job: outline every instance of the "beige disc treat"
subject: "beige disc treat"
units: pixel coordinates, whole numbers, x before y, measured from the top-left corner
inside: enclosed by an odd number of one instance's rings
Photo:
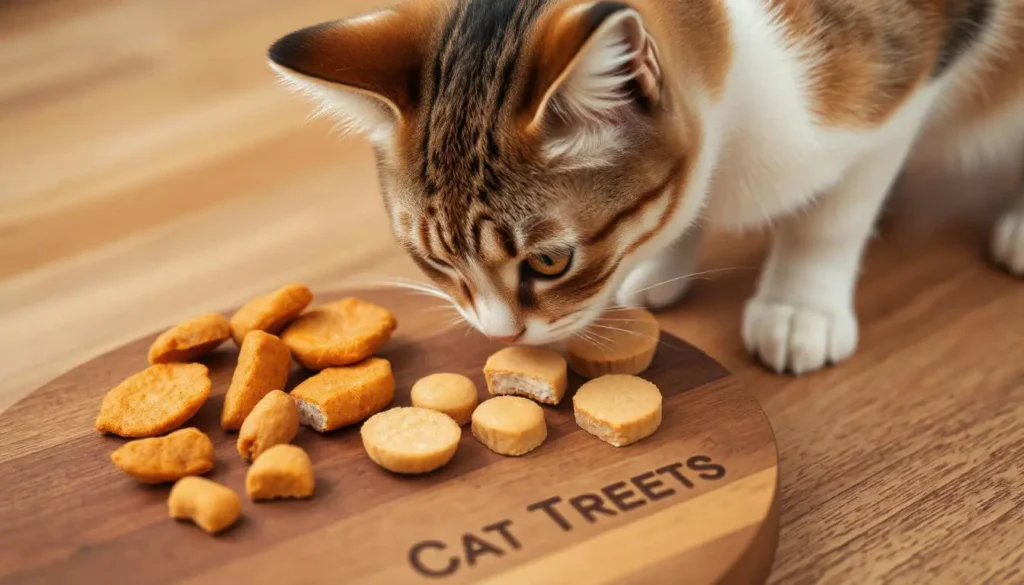
[[[451,417],[438,411],[416,407],[400,407],[376,414],[363,424],[361,431],[364,448],[371,459],[380,466],[395,473],[408,474],[420,474],[433,471],[447,464],[456,453],[461,437],[461,429]]]
[[[659,344],[660,327],[654,315],[643,309],[616,310],[607,314],[607,321],[597,321],[600,326],[593,329],[595,337],[577,336],[567,343],[568,360],[570,368],[579,375],[591,379],[610,374],[638,375],[650,367]]]
[[[315,370],[354,364],[372,355],[386,345],[397,326],[394,315],[386,309],[369,302],[354,298],[346,299],[316,307],[293,321],[282,333],[281,338],[291,349],[297,361],[308,369]]]
[[[614,446],[621,447],[637,442],[653,434],[662,422],[662,396],[660,390],[653,383],[631,375],[607,375],[583,384],[573,397],[573,402],[576,422],[581,428]]]
[[[246,335],[251,331],[258,330],[277,335],[289,322],[298,317],[313,300],[313,294],[305,284],[291,284],[266,295],[256,298],[239,309],[230,319],[231,335],[240,347]]]
[[[395,382],[390,362],[382,358],[370,358],[352,366],[327,369],[298,385],[290,394],[298,406],[302,424],[309,426],[320,432],[330,431],[362,421],[380,411],[390,403],[394,396]]]
[[[193,361],[213,351],[231,336],[231,330],[228,320],[220,314],[206,314],[181,323],[161,334],[150,347],[148,358],[151,364]]]
[[[489,392],[493,395],[511,395],[524,396],[546,404],[557,405],[565,395],[567,384],[566,360],[557,352],[545,349],[521,346],[504,348],[489,357],[484,368],[484,372]]]
[[[313,495],[315,487],[315,480],[312,462],[306,452],[300,447],[288,444],[280,444],[272,447],[258,457],[249,469],[246,476],[246,492],[253,501],[264,500],[294,498],[307,498]]]
[[[261,399],[273,390],[280,390],[285,388],[292,365],[291,354],[287,346],[276,336],[257,330],[248,333],[242,344],[236,368],[230,385],[225,396],[221,419],[222,428],[226,430],[239,430],[246,418]]]
[[[547,437],[547,428],[543,410],[540,406],[526,398],[514,396],[499,396],[483,402],[472,415],[472,433],[482,443],[493,451],[501,455],[518,456],[528,453],[541,445]]]
[[[478,397],[476,385],[466,376],[448,373],[440,373],[427,376],[419,380],[411,387],[411,405],[438,411],[448,415],[460,426],[468,423],[478,404]]]

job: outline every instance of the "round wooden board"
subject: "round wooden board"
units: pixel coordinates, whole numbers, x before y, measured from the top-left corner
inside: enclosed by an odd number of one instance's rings
[[[644,376],[659,385],[664,395],[664,420],[657,434],[637,444],[618,450],[579,429],[573,419],[571,394],[582,381],[571,375],[569,393],[558,408],[545,408],[550,436],[541,448],[522,458],[504,458],[485,449],[465,427],[459,452],[447,467],[422,477],[395,476],[377,467],[365,456],[356,427],[323,436],[304,428],[295,442],[307,450],[317,468],[316,496],[311,500],[253,504],[244,497],[245,464],[235,451],[234,437],[218,428],[219,412],[238,352],[230,342],[208,359],[215,394],[190,424],[207,432],[216,444],[216,467],[209,477],[236,489],[243,497],[243,517],[233,529],[215,538],[166,516],[167,486],[143,487],[113,467],[108,455],[124,440],[100,436],[92,426],[103,394],[123,379],[144,367],[152,335],[100,357],[47,384],[0,416],[0,583],[109,584],[190,583],[508,583],[762,583],[768,576],[778,537],[778,467],[773,433],[762,411],[721,365],[667,332],[652,367]],[[399,291],[372,290],[353,293],[394,310],[400,331],[382,354],[391,360],[397,377],[396,405],[409,405],[409,386],[421,376],[443,370],[472,376],[486,399],[481,368],[487,356],[499,347],[469,331],[442,328],[451,316],[431,301]],[[319,303],[345,295],[337,293],[318,295]],[[292,385],[309,373],[296,370]]]

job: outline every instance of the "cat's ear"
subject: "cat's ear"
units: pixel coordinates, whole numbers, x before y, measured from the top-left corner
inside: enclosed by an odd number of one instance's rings
[[[363,133],[375,141],[390,136],[396,124],[411,115],[416,109],[425,48],[428,44],[431,14],[424,8],[417,9],[406,5],[350,19],[325,23],[300,30],[283,37],[271,46],[268,53],[271,65],[291,87],[314,98],[321,106],[321,112],[341,118],[347,130]]]
[[[639,12],[626,3],[609,1],[570,2],[552,13],[541,26],[534,54],[534,81],[526,109],[527,131],[547,133],[551,156],[598,156],[601,150],[614,146],[615,125],[624,119],[623,113],[630,108],[655,108],[662,97],[662,69],[658,49]]]

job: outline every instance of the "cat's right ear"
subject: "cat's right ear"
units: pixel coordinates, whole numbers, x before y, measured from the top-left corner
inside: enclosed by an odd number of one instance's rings
[[[270,47],[268,54],[271,65],[289,86],[314,98],[321,106],[321,113],[330,114],[341,119],[346,129],[364,134],[376,142],[386,139],[392,135],[395,127],[414,112],[418,104],[421,72],[432,23],[427,2],[415,7],[409,4],[350,19],[329,22],[296,31],[280,39]]]
[[[623,148],[620,138],[629,128],[629,112],[639,107],[652,112],[661,101],[663,79],[658,49],[639,12],[628,2],[601,0],[564,0],[541,25],[534,50],[533,75],[524,110],[527,131],[543,137],[545,155],[551,160],[564,159],[568,164],[590,166],[602,164],[608,160],[608,154]]]

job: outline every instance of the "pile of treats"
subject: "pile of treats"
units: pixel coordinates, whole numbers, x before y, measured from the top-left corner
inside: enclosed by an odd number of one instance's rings
[[[220,426],[227,432],[237,432],[237,452],[249,465],[245,483],[246,495],[253,501],[312,497],[316,486],[312,461],[303,449],[291,444],[302,424],[322,433],[360,423],[362,443],[371,461],[398,475],[432,472],[450,462],[459,448],[463,426],[470,423],[473,436],[489,449],[501,455],[520,456],[537,449],[548,437],[543,405],[558,405],[566,393],[568,367],[589,380],[572,397],[576,422],[588,432],[619,448],[654,434],[661,422],[662,396],[656,385],[635,376],[649,368],[659,343],[659,327],[654,317],[644,310],[615,311],[617,327],[603,330],[598,344],[579,339],[567,344],[568,361],[555,350],[510,346],[490,356],[483,369],[491,399],[479,403],[475,383],[463,375],[441,372],[421,378],[411,389],[412,406],[387,409],[396,392],[390,361],[374,355],[389,341],[398,324],[389,310],[359,299],[348,298],[305,311],[314,298],[307,286],[294,284],[249,302],[229,319],[210,313],[181,323],[160,335],[148,351],[150,367],[126,379],[104,397],[95,425],[100,432],[133,439],[112,453],[113,464],[143,484],[174,483],[168,499],[169,516],[192,521],[211,535],[232,527],[241,513],[241,500],[233,489],[202,477],[214,467],[214,444],[208,435],[195,428],[182,428],[210,397],[211,382],[207,366],[195,362],[231,338],[240,347],[238,362],[224,400]],[[285,393],[293,360],[316,374]]]

